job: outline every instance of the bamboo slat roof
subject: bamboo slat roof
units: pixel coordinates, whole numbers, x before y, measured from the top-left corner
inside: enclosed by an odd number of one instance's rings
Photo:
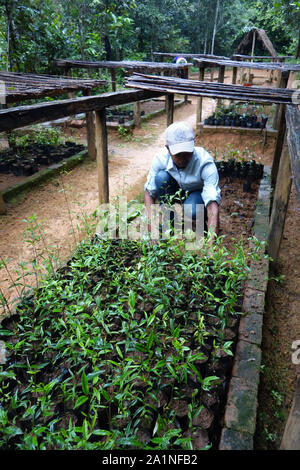
[[[218,66],[246,68],[270,70],[275,70],[283,72],[286,71],[290,71],[294,72],[296,71],[300,71],[300,64],[289,64],[277,63],[271,62],[273,63],[257,62],[247,62],[230,60],[226,60],[214,59],[214,60],[202,58],[194,58],[194,65],[199,67],[204,66],[208,67],[213,66]]]
[[[126,86],[141,89],[154,91],[158,92],[200,96],[205,97],[226,99],[242,101],[258,102],[262,103],[293,104],[292,97],[295,90],[284,88],[268,88],[264,87],[236,85],[193,80],[138,74],[135,73],[126,80]]]
[[[230,58],[225,56],[220,56],[208,54],[200,54],[194,53],[196,54],[190,53],[169,53],[159,52],[155,52],[152,54],[161,57],[175,58],[176,57],[182,57],[186,59],[191,60],[194,58],[198,58],[217,59],[221,59],[225,60]]]
[[[26,99],[31,99],[52,96],[57,96],[69,92],[90,90],[105,85],[106,81],[102,80],[84,79],[76,79],[63,77],[52,75],[30,74],[0,71],[0,82],[4,83],[5,87],[5,102],[8,103],[20,101]]]
[[[275,62],[279,61],[278,62],[284,61],[287,59],[296,59],[296,57],[294,56],[266,56],[260,55],[262,56],[256,55],[252,56],[250,55],[236,54],[232,54],[231,59],[233,60],[237,59],[246,60],[250,59],[253,60],[270,60]]]
[[[55,59],[52,65],[57,67],[74,68],[124,68],[124,69],[138,72],[153,71],[174,71],[187,69],[193,63],[183,64],[179,64],[159,62],[135,61],[92,61],[94,62],[88,61],[71,60],[61,59]]]

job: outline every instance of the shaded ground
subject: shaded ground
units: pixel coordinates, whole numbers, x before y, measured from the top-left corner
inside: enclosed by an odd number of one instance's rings
[[[280,254],[280,261],[277,276],[285,276],[282,283],[271,281],[269,287],[269,299],[264,322],[263,369],[259,413],[259,423],[256,446],[260,448],[278,448],[283,430],[286,416],[291,404],[295,385],[296,367],[291,360],[291,345],[293,341],[300,338],[300,318],[298,310],[300,296],[299,249],[300,236],[298,228],[300,223],[300,206],[293,186]],[[29,224],[23,221],[36,214],[44,230],[44,242],[46,246],[55,245],[54,249],[63,259],[68,256],[79,237],[76,225],[86,214],[90,214],[97,206],[98,181],[95,162],[87,160],[67,174],[42,184],[27,193],[22,194],[8,206],[8,213],[0,218],[0,256],[6,259],[9,273],[3,269],[0,272],[1,290],[9,298],[16,296],[16,289],[8,289],[20,261],[29,261],[33,254],[31,245],[23,239],[23,234]],[[164,143],[165,114],[142,125],[142,129],[135,129],[132,134],[120,138],[117,131],[109,131],[109,167],[111,200],[125,193],[128,199],[136,198],[143,190],[143,186],[154,154]],[[263,153],[261,137],[251,139],[247,136],[215,134],[201,137],[199,144],[212,151],[220,159],[225,147],[242,150],[247,148],[255,153],[263,164],[272,165],[273,142],[268,140]],[[185,105],[175,111],[175,120],[186,120],[195,126],[195,102]],[[214,101],[204,98],[204,118],[214,110]],[[85,142],[85,130],[75,130],[77,142]],[[234,212],[241,212],[241,206],[239,210],[229,207],[227,216]],[[221,220],[223,226],[226,221],[225,214]]]

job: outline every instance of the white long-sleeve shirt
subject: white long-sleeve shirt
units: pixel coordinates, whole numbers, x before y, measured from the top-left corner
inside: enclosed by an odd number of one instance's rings
[[[212,157],[203,147],[195,147],[192,158],[184,169],[179,169],[174,163],[167,149],[164,150],[155,156],[152,163],[144,189],[149,191],[150,195],[155,198],[156,196],[155,175],[162,170],[166,170],[177,182],[180,188],[188,192],[199,190],[202,192],[202,197],[206,208],[209,202],[215,201],[220,205],[221,197],[221,192],[219,186],[219,177],[217,169]]]

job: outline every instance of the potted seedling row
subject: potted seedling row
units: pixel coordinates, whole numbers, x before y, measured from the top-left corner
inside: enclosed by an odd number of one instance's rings
[[[0,368],[0,448],[9,450],[42,449],[72,450],[77,449],[214,449],[218,443],[235,347],[241,306],[243,285],[247,274],[247,259],[241,244],[236,245],[234,251],[229,253],[218,239],[213,246],[204,244],[201,255],[185,249],[185,241],[171,238],[155,245],[142,241],[120,240],[105,240],[95,236],[91,241],[81,242],[72,258],[65,267],[55,270],[49,269],[49,274],[36,289],[19,303],[15,314],[2,321],[0,333],[7,349],[7,363]],[[32,241],[34,245],[36,224],[32,223]]]
[[[241,161],[231,158],[227,160],[217,161],[215,163],[217,167],[218,171],[220,177],[245,178],[251,178],[251,181],[258,180],[262,178],[263,172],[263,165],[254,161],[252,158],[250,161]]]
[[[14,146],[8,150],[4,150],[0,152],[0,173],[8,174],[12,173],[16,176],[22,176],[20,175],[28,176],[38,171],[40,166],[47,166],[53,163],[56,163],[72,156],[84,149],[84,146],[71,142],[66,142],[63,144],[57,145],[47,144],[40,144],[20,146]]]

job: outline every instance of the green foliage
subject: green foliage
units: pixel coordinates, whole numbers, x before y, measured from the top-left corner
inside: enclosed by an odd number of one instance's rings
[[[39,287],[23,298],[17,309],[18,318],[0,331],[0,336],[6,343],[9,359],[8,365],[0,367],[1,406],[0,411],[0,448],[5,449],[32,450],[63,449],[123,449],[145,447],[138,433],[155,420],[153,435],[148,448],[168,448],[193,449],[191,438],[184,438],[176,422],[171,403],[182,398],[181,388],[196,377],[199,385],[189,404],[188,416],[191,423],[200,411],[202,393],[212,390],[221,383],[218,374],[213,372],[202,376],[196,362],[205,359],[203,348],[205,338],[212,337],[214,358],[232,356],[231,343],[224,338],[225,329],[239,314],[242,285],[248,271],[245,254],[240,244],[232,254],[223,247],[221,238],[212,246],[204,244],[201,254],[185,250],[183,241],[171,239],[153,246],[146,242],[123,240],[99,240],[95,238],[90,242],[80,242],[68,266],[58,270],[54,269],[55,260],[52,256],[46,265],[48,273],[40,278]],[[32,265],[35,276],[39,276],[46,263],[38,247],[43,238],[40,225],[35,215],[26,221],[28,225],[25,236],[34,258]],[[169,397],[168,406],[162,407],[157,394],[164,389]],[[214,319],[215,329],[209,328],[203,317]],[[190,333],[196,341],[192,348],[189,343]],[[20,275],[19,288],[23,284]]]
[[[26,148],[30,145],[38,144],[39,145],[60,145],[63,141],[62,134],[61,130],[53,127],[49,127],[45,128],[32,130],[29,134],[20,135],[16,132],[12,132],[10,138],[10,144],[14,146]]]
[[[271,2],[264,0],[175,0],[142,0],[138,2],[131,0],[114,1],[106,0],[12,0],[0,0],[0,63],[3,68],[7,66],[12,70],[21,71],[52,72],[51,63],[54,58],[64,58],[90,60],[103,60],[107,58],[114,60],[152,60],[155,51],[176,52],[213,53],[223,55],[231,55],[247,31],[254,26],[264,28],[280,54],[295,54],[298,45],[299,51],[299,3],[282,0]],[[85,71],[76,71],[83,75]],[[262,54],[266,51],[257,49]]]

